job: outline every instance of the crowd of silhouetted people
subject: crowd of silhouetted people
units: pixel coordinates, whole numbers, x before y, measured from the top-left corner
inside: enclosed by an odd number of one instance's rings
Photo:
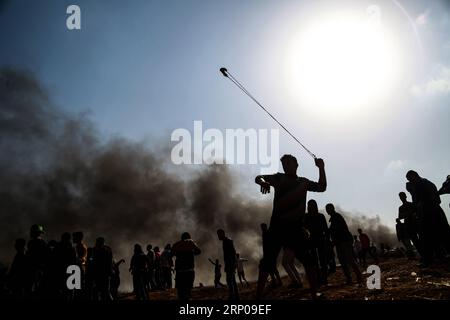
[[[392,249],[386,244],[381,243],[378,250],[363,229],[358,229],[358,235],[352,235],[343,216],[337,212],[333,204],[329,203],[324,207],[329,217],[329,225],[323,214],[319,213],[317,203],[314,199],[307,200],[307,192],[325,192],[327,183],[323,159],[315,159],[315,163],[319,170],[319,178],[317,182],[306,179],[297,175],[298,161],[293,155],[284,155],[281,160],[284,173],[256,176],[255,181],[261,188],[263,195],[274,189],[273,209],[269,227],[265,224],[261,225],[263,241],[263,257],[260,262],[256,298],[261,299],[269,276],[276,286],[281,285],[277,264],[278,255],[283,250],[282,264],[291,281],[290,287],[302,287],[303,283],[294,263],[295,259],[303,264],[312,299],[318,298],[317,288],[328,283],[328,275],[336,271],[335,253],[343,271],[347,284],[353,284],[352,274],[354,274],[359,285],[363,283],[362,272],[367,266],[367,257],[371,258],[374,264],[378,264],[379,256],[387,256]],[[431,181],[419,176],[417,172],[411,170],[406,173],[406,190],[411,194],[412,202],[408,202],[405,192],[400,192],[401,205],[397,222],[397,238],[404,246],[405,255],[412,258],[418,253],[421,267],[429,267],[436,259],[448,263],[450,252],[450,227],[441,205],[440,195],[450,194],[450,177],[449,175],[439,191]]]
[[[28,242],[22,238],[16,240],[14,245],[16,252],[12,263],[7,274],[3,290],[11,297],[19,299],[54,299],[73,300],[78,299],[101,300],[110,300],[117,298],[118,288],[120,284],[120,274],[119,267],[124,260],[115,261],[110,247],[105,244],[105,239],[101,237],[97,238],[94,247],[87,247],[84,241],[82,232],[76,232],[72,234],[66,232],[62,234],[59,241],[54,240],[44,241],[44,229],[42,225],[35,224],[31,228]],[[67,285],[68,273],[68,266],[79,266],[81,285],[81,290],[75,290]]]
[[[448,176],[442,187],[438,190],[435,184],[428,180],[420,176],[417,172],[411,170],[406,173],[407,182],[406,189],[411,194],[412,202],[408,201],[406,192],[400,192],[399,197],[402,203],[398,211],[398,215],[396,227],[397,237],[406,250],[408,256],[412,258],[418,255],[420,260],[420,267],[427,267],[433,264],[437,260],[444,260],[450,253],[450,227],[444,211],[441,206],[441,201],[440,196],[446,194],[450,194],[450,176]]]
[[[14,246],[16,253],[8,270],[4,269],[0,283],[2,296],[18,299],[51,299],[74,300],[99,300],[108,301],[118,299],[120,282],[120,265],[126,263],[124,259],[115,260],[111,247],[106,245],[104,237],[97,238],[93,247],[88,247],[83,240],[83,232],[63,233],[59,241],[52,240],[44,241],[44,229],[42,225],[34,224],[30,230],[30,237],[28,241],[22,238],[16,240]],[[158,247],[147,246],[145,254],[140,245],[136,243],[129,267],[133,282],[133,291],[138,299],[145,300],[149,298],[148,292],[168,289],[172,289],[173,258],[171,245],[167,244],[161,253]],[[72,288],[68,286],[67,281],[70,274],[68,266],[79,266],[81,288]]]
[[[289,288],[303,288],[303,278],[296,266],[296,260],[302,264],[313,300],[320,296],[316,291],[321,286],[327,285],[329,274],[336,272],[336,255],[344,274],[347,286],[353,284],[353,274],[360,286],[363,282],[363,272],[368,264],[367,259],[376,264],[380,257],[387,256],[392,249],[386,243],[377,248],[366,233],[360,228],[357,235],[351,233],[345,220],[332,203],[326,204],[325,211],[329,216],[328,223],[324,214],[319,212],[317,202],[313,199],[307,200],[307,192],[324,192],[327,187],[324,162],[321,158],[314,161],[319,169],[319,178],[316,182],[297,176],[298,160],[291,155],[285,155],[280,159],[285,173],[257,176],[255,181],[260,187],[263,194],[269,193],[272,187],[275,192],[270,225],[261,223],[261,239],[263,256],[259,263],[259,271],[256,292],[256,299],[262,298],[268,279],[272,287],[283,286],[278,267],[278,256],[283,251],[281,263],[290,280]],[[125,260],[115,260],[113,253],[103,237],[97,238],[94,246],[88,247],[84,241],[82,232],[63,233],[59,241],[44,241],[44,227],[36,224],[31,227],[29,240],[17,239],[14,245],[16,253],[8,271],[2,271],[0,284],[6,296],[21,299],[108,300],[118,299],[120,282],[120,266]],[[406,193],[400,191],[399,196],[402,203],[399,208],[396,228],[398,241],[403,244],[402,252],[409,258],[419,257],[421,267],[430,267],[436,260],[445,262],[450,253],[450,227],[441,205],[440,195],[450,194],[450,175],[439,190],[433,183],[411,170],[406,175],[406,190],[411,194],[412,202],[408,201]],[[189,233],[184,232],[178,242],[166,245],[161,253],[158,246],[146,245],[145,252],[140,244],[135,244],[128,271],[132,274],[133,291],[137,300],[149,300],[149,292],[172,289],[174,274],[177,293],[179,300],[189,300],[195,280],[195,256],[201,254],[201,250]],[[222,267],[219,259],[207,259],[214,267],[214,288],[226,288],[229,300],[239,300],[240,296],[236,275],[242,288],[249,287],[243,264],[249,261],[238,254],[232,241],[223,229],[217,229],[217,239],[222,242],[223,260],[226,284],[221,283]],[[81,289],[69,288],[67,284],[67,267],[77,265],[81,273]]]

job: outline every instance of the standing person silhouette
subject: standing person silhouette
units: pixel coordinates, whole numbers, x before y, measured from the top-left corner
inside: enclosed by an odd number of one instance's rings
[[[218,258],[217,260],[216,258],[215,263],[212,259],[208,259],[210,263],[214,265],[214,272],[215,276],[214,279],[214,284],[215,288],[221,287],[225,287],[225,285],[220,282],[221,276],[221,265]]]
[[[153,250],[153,246],[149,243],[146,248],[147,250],[147,256],[149,261],[149,265],[146,282],[146,289],[147,291],[154,290],[156,289],[155,276],[155,254]]]
[[[423,253],[422,266],[427,267],[433,262],[435,255],[440,253],[441,247],[446,249],[447,253],[450,253],[450,226],[443,210],[440,205],[441,202],[439,193],[435,185],[427,179],[421,177],[416,171],[409,170],[406,175],[407,180],[406,189],[411,193],[413,201],[417,209],[421,232]]]
[[[161,255],[161,262],[162,284],[162,288],[165,289],[172,289],[172,282],[173,262],[171,250],[171,244],[167,244],[164,249],[164,250]]]
[[[157,246],[155,246],[153,250],[154,254],[154,260],[153,264],[154,268],[154,273],[155,285],[157,290],[161,290],[162,288],[162,281],[161,262],[161,257],[160,248]]]
[[[406,250],[406,254],[409,258],[413,258],[414,256],[414,248],[412,244],[411,245],[411,240],[407,231],[406,226],[398,217],[396,220],[396,233],[398,241],[401,242]]]
[[[191,291],[193,287],[195,278],[195,269],[194,256],[200,254],[201,252],[200,248],[197,245],[191,238],[191,236],[188,232],[184,232],[181,237],[181,241],[179,241],[173,245],[171,251],[172,255],[176,257],[175,264],[176,275],[175,279],[175,283],[179,300],[189,300],[191,296]]]
[[[319,170],[319,178],[318,182],[314,182],[302,177],[297,176],[298,161],[293,155],[284,155],[281,159],[284,172],[271,175],[260,175],[255,178],[255,183],[261,186],[261,192],[265,194],[269,193],[272,186],[275,191],[270,227],[268,231],[268,242],[267,249],[261,262],[257,288],[256,298],[260,299],[264,290],[267,280],[268,275],[276,269],[276,261],[282,247],[287,246],[293,249],[296,257],[304,266],[306,275],[309,283],[311,295],[313,299],[317,299],[316,288],[316,275],[313,261],[308,248],[306,232],[304,232],[303,223],[306,207],[306,199],[308,191],[319,192],[324,192],[327,185],[323,159],[315,159],[315,163]]]
[[[133,284],[134,292],[136,296],[137,300],[148,300],[149,298],[148,293],[146,289],[145,282],[146,278],[145,278],[148,271],[149,262],[148,258],[142,249],[141,245],[135,243],[134,248],[134,253],[131,259],[130,264],[129,271],[131,272],[133,280]]]
[[[26,239],[16,239],[14,247],[16,251],[16,254],[9,270],[8,275],[8,286],[12,292],[12,297],[15,299],[22,299],[26,298],[26,292],[28,275],[29,265],[28,260],[26,254]]]
[[[259,226],[261,227],[262,237],[262,241],[263,257],[267,254],[268,246],[269,246],[268,239],[268,227],[266,223],[263,223]],[[282,286],[282,282],[276,264],[275,267],[269,274],[271,279],[271,283],[272,287],[277,287]],[[261,259],[260,263],[262,263],[263,259]]]
[[[318,273],[319,284],[323,285],[327,285],[328,267],[328,263],[327,250],[326,246],[329,239],[329,231],[325,216],[318,211],[318,206],[316,200],[310,199],[307,204],[307,213],[305,216],[305,223],[306,227],[310,233],[310,248],[313,259],[319,274]]]
[[[247,287],[249,287],[249,284],[247,280],[246,280],[244,268],[243,263],[248,261],[248,259],[242,258],[241,258],[239,253],[237,253],[236,256],[237,270],[238,276],[241,286],[243,286],[243,281],[245,282]]]
[[[368,268],[367,267],[366,255],[369,254],[372,258],[373,259],[375,264],[379,263],[378,262],[378,259],[374,253],[371,249],[371,243],[370,239],[367,234],[363,232],[361,228],[358,229],[359,238],[361,245],[361,254],[362,264],[364,268]]]
[[[95,290],[95,300],[109,301],[113,299],[110,291],[110,281],[113,270],[113,256],[111,248],[105,244],[105,238],[99,236],[96,240],[95,246],[92,251],[92,264],[93,282]]]
[[[57,273],[58,294],[64,299],[69,300],[73,300],[75,296],[75,290],[68,290],[66,283],[67,275],[66,271],[68,267],[77,263],[77,258],[76,249],[73,247],[71,234],[69,232],[65,232],[61,235],[61,239],[56,248],[56,257],[57,267],[56,271]]]
[[[239,294],[235,276],[237,266],[236,251],[234,247],[233,241],[227,237],[223,229],[217,230],[218,239],[223,242],[223,246],[224,262],[225,266],[224,268],[226,275],[226,280],[229,291],[229,300],[239,300]]]
[[[120,265],[126,261],[123,259],[118,260],[117,262],[113,260],[113,272],[111,277],[110,284],[111,288],[110,289],[113,300],[117,300],[119,294],[118,294],[121,281],[120,278]]]
[[[360,266],[364,267],[362,260],[362,253],[361,255],[362,248],[361,243],[357,235],[353,235],[353,254],[355,259],[359,264]]]
[[[407,196],[405,192],[400,192],[399,197],[402,203],[402,204],[398,209],[398,219],[403,220],[405,232],[407,233],[408,237],[412,242],[417,251],[422,258],[423,250],[422,244],[420,240],[419,233],[420,233],[419,228],[419,220],[417,212],[417,209],[415,204],[407,200]]]
[[[357,280],[360,285],[362,284],[362,275],[359,269],[353,254],[353,237],[348,228],[347,224],[345,220],[340,213],[337,213],[333,204],[330,203],[326,205],[326,211],[330,216],[330,235],[333,243],[336,247],[336,250],[339,262],[340,262],[345,275],[347,284],[352,284],[352,279],[351,270],[352,268],[357,277]]]
[[[75,292],[75,296],[78,300],[78,298],[82,298],[86,296],[85,287],[86,261],[87,263],[87,247],[83,240],[84,236],[83,232],[80,231],[72,233],[72,237],[76,253],[76,264],[80,267],[81,273],[81,280],[82,286],[81,284],[82,289]]]
[[[33,297],[38,296],[38,297],[43,295],[45,280],[48,280],[48,272],[50,252],[50,248],[45,240],[43,239],[44,229],[42,225],[35,224],[30,227],[30,239],[27,244],[27,249],[26,254],[29,265],[29,274],[27,286],[27,294],[31,294]]]

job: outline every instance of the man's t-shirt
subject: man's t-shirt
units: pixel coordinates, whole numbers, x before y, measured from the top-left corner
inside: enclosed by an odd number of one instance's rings
[[[172,255],[171,250],[166,249],[162,252],[160,260],[160,264],[162,268],[170,268],[173,266]]]
[[[236,268],[236,253],[232,239],[226,238],[223,241],[223,248],[224,258],[225,272],[234,272]]]
[[[368,236],[365,234],[363,233],[359,235],[359,240],[360,238],[361,245],[363,249],[369,249],[370,247],[370,240]]]
[[[305,226],[310,233],[310,240],[314,243],[318,243],[322,242],[328,238],[328,227],[326,221],[326,219],[324,215],[320,213],[309,213],[305,215]]]
[[[411,202],[406,202],[399,207],[399,211],[398,218],[400,219],[404,219],[404,221],[406,225],[415,224],[416,222],[416,206]]]
[[[438,193],[437,187],[431,182],[425,178],[421,178],[418,182],[414,183],[408,182],[407,184],[407,188],[411,193],[413,198],[413,202],[417,204],[429,206],[435,206],[441,203],[440,197]]]
[[[341,214],[340,214],[336,212],[331,215],[330,220],[330,234],[333,241],[337,244],[345,242],[351,242],[353,241],[353,237],[348,228],[347,224]]]
[[[27,246],[28,249],[26,254],[29,259],[30,264],[33,269],[43,268],[46,264],[48,260],[50,254],[50,250],[48,244],[42,239],[40,238],[30,239]]]
[[[113,270],[113,264],[112,251],[109,246],[104,245],[102,246],[98,246],[94,247],[93,252],[93,267],[95,275],[101,277],[107,277],[111,275]]]
[[[154,265],[155,255],[154,251],[151,248],[147,253],[147,255],[149,263],[149,269],[152,270],[154,269]]]
[[[176,271],[194,271],[194,255],[197,255],[201,253],[201,251],[193,240],[189,239],[186,240],[182,240],[174,244],[172,248],[172,254],[176,257],[175,266]]]
[[[132,256],[131,263],[131,268],[134,274],[135,273],[139,273],[144,272],[147,270],[148,266],[148,258],[143,252],[141,253],[136,253]]]
[[[294,223],[301,224],[306,210],[306,203],[307,191],[319,192],[323,191],[323,186],[316,182],[311,181],[303,177],[293,176],[280,173],[272,175],[266,175],[262,176],[264,180],[274,187],[275,193],[274,197],[273,210],[271,220],[271,227],[280,223],[283,224],[287,224]]]

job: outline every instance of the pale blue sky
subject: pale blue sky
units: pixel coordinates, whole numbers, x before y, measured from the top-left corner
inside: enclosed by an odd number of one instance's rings
[[[274,113],[317,154],[326,160],[329,183],[328,193],[317,197],[320,207],[331,201],[347,210],[379,216],[391,226],[399,204],[397,195],[404,187],[404,173],[413,168],[439,186],[449,173],[450,99],[450,6],[444,1],[341,1],[337,7],[334,1],[254,0],[203,1],[199,0],[179,1],[46,0],[34,1],[6,1],[0,14],[0,64],[32,70],[48,89],[56,103],[72,113],[89,111],[93,119],[105,135],[118,134],[137,140],[147,137],[170,144],[170,132],[177,127],[192,130],[194,120],[202,120],[206,128],[277,128],[272,121],[218,73],[219,66],[227,66],[262,101],[268,104]],[[357,117],[343,117],[317,112],[291,98],[283,65],[289,40],[302,28],[302,22],[326,12],[338,12],[348,10],[363,10],[373,3],[379,6],[394,38],[398,37],[403,54],[401,80],[390,95],[386,96],[381,104],[361,112]],[[300,157],[302,174],[313,178],[318,175],[312,161],[285,134],[281,133],[281,153],[291,153]],[[82,31],[68,31],[65,26],[66,9],[69,4],[78,4],[82,11]],[[259,196],[252,177],[259,172],[258,167],[236,167],[244,176],[242,186],[250,196]],[[443,196],[443,205],[448,215],[450,196]]]

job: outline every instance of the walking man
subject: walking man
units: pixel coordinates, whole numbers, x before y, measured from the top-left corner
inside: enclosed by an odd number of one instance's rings
[[[237,265],[236,256],[236,252],[234,246],[233,241],[227,237],[223,229],[217,230],[218,239],[223,242],[223,249],[225,269],[226,276],[226,280],[229,291],[229,300],[239,300],[239,294],[235,276],[236,269]]]

